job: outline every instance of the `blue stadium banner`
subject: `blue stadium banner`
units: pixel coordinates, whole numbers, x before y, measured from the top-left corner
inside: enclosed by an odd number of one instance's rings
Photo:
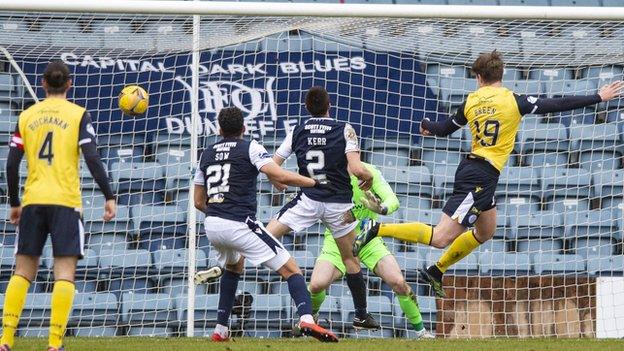
[[[312,52],[266,52],[206,51],[201,54],[199,70],[199,109],[201,120],[199,134],[212,135],[217,131],[216,116],[222,107],[237,106],[245,112],[248,132],[256,138],[274,134],[281,135],[307,114],[304,104],[305,91],[313,85],[325,86],[332,96],[332,115],[339,119],[352,122],[362,137],[377,134],[407,136],[417,134],[418,122],[428,113],[435,120],[436,105],[426,88],[425,76],[416,57],[397,53],[345,52],[332,53]],[[190,132],[191,62],[191,54],[181,54],[124,59],[75,54],[67,51],[58,57],[70,66],[74,74],[74,87],[69,96],[77,103],[87,107],[96,121],[99,133],[148,133],[157,130],[175,134],[186,134]],[[124,85],[137,84],[142,86],[150,93],[150,108],[143,117],[124,117],[117,107],[117,97]],[[44,94],[38,83],[47,61],[29,61],[25,58],[21,63],[30,83],[37,82],[37,93],[41,98]]]

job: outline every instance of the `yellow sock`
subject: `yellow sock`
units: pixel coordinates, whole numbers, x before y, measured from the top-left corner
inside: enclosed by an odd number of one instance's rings
[[[30,286],[30,281],[23,277],[18,275],[13,275],[10,279],[6,290],[3,311],[3,317],[2,322],[3,334],[0,341],[0,346],[5,344],[12,348],[13,348],[15,334],[25,301],[28,290]]]
[[[385,237],[392,237],[403,241],[430,245],[432,240],[433,228],[429,225],[418,222],[414,222],[412,223],[388,224],[381,224],[378,232],[378,236]]]
[[[51,299],[51,312],[49,336],[49,347],[60,348],[62,345],[65,332],[74,298],[75,290],[75,286],[73,282],[63,280],[55,281]]]
[[[439,270],[443,273],[451,266],[465,257],[481,244],[475,237],[473,230],[468,230],[456,238],[442,255],[436,264]]]

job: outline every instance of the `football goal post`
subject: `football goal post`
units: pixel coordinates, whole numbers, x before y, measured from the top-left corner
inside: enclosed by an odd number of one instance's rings
[[[478,54],[498,50],[506,61],[503,86],[534,99],[596,94],[602,85],[624,78],[624,8],[541,7],[180,1],[84,1],[4,0],[0,2],[0,133],[8,140],[22,111],[45,97],[40,78],[50,60],[63,60],[70,68],[74,84],[67,97],[90,111],[97,132],[100,152],[119,201],[119,214],[111,223],[102,221],[104,199],[85,166],[81,170],[87,254],[78,266],[75,301],[68,336],[208,336],[216,323],[219,282],[194,286],[193,273],[216,264],[216,254],[203,233],[203,215],[194,209],[193,176],[201,150],[219,139],[216,116],[223,107],[236,106],[245,113],[246,137],[256,139],[272,153],[292,128],[308,116],[303,101],[309,87],[325,86],[331,95],[331,117],[353,124],[359,137],[362,159],[378,167],[402,204],[396,212],[380,218],[380,222],[423,222],[435,225],[452,190],[456,165],[471,151],[471,135],[468,125],[447,138],[424,137],[418,132],[421,119],[445,120],[478,85],[469,68]],[[416,295],[427,327],[444,337],[624,337],[623,219],[624,177],[624,98],[597,105],[558,114],[524,116],[511,158],[500,176],[496,197],[498,216],[495,236],[445,273],[445,299],[436,299],[427,285],[417,282],[417,269],[435,263],[444,250],[384,238]],[[238,288],[231,329],[239,336],[270,337],[290,336],[296,315],[286,283],[268,269],[247,265]],[[320,323],[347,337],[413,337],[413,332],[389,284],[377,277],[374,270],[365,270],[368,287],[368,308],[383,327],[371,333],[352,330],[353,307],[347,283],[339,279],[330,287],[319,314]],[[18,333],[22,336],[46,335],[52,283],[52,254],[50,244],[45,248],[40,271],[28,297]],[[309,278],[324,241],[324,226],[320,223],[304,232],[285,236],[283,242]],[[257,199],[259,221],[267,223],[298,189],[279,192],[260,176]],[[139,85],[149,93],[149,110],[141,116],[124,116],[117,106],[117,95],[127,85]],[[12,270],[16,228],[6,221],[0,236],[0,296],[2,300]],[[5,200],[0,216],[7,217],[5,166],[8,145],[0,146],[0,192]],[[283,167],[296,171],[296,160],[288,159]],[[24,184],[26,163],[20,172]]]

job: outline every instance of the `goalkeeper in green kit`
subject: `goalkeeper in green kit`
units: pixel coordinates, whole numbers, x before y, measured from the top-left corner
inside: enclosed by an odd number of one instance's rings
[[[373,272],[392,288],[396,294],[401,308],[409,321],[417,332],[417,338],[432,338],[436,337],[425,329],[415,295],[406,281],[396,260],[381,238],[376,238],[360,250],[359,258],[369,271]],[[396,211],[399,207],[399,202],[397,197],[378,169],[372,165],[364,163],[365,167],[373,174],[373,184],[371,190],[364,192],[359,187],[357,178],[351,175],[351,182],[353,190],[353,200],[354,206],[351,212],[354,218],[345,218],[345,221],[377,219],[378,214],[387,215]],[[316,261],[309,286],[312,302],[312,313],[316,316],[326,296],[326,290],[334,281],[343,277],[345,273],[345,267],[343,263],[337,246],[328,228],[324,234],[324,241],[322,251]],[[359,233],[359,227],[355,230]]]

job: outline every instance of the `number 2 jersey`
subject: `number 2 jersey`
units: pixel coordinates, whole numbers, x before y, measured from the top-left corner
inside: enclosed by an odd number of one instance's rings
[[[91,124],[91,118],[85,109],[64,99],[56,98],[47,98],[27,109],[20,114],[16,130],[10,141],[10,146],[23,150],[27,160],[28,174],[24,189],[22,205],[57,205],[75,208],[81,208],[80,178],[79,173],[80,145],[87,143],[95,143],[95,132]]]
[[[247,218],[255,219],[257,203],[256,197],[257,189],[257,177],[261,168],[268,163],[273,162],[271,157],[263,146],[255,141],[249,141],[238,138],[225,138],[220,141],[206,148],[201,156],[198,168],[195,175],[194,183],[205,187],[207,194],[207,215],[235,221],[245,222]]]
[[[299,174],[316,179],[327,179],[333,184],[334,190],[315,188],[302,188],[302,192],[312,200],[327,203],[351,203],[353,194],[348,170],[347,153],[359,151],[357,136],[353,127],[349,124],[326,117],[320,118],[314,117],[307,120],[303,123],[296,126],[287,136],[276,152],[276,155],[287,160],[293,152],[297,156]]]

